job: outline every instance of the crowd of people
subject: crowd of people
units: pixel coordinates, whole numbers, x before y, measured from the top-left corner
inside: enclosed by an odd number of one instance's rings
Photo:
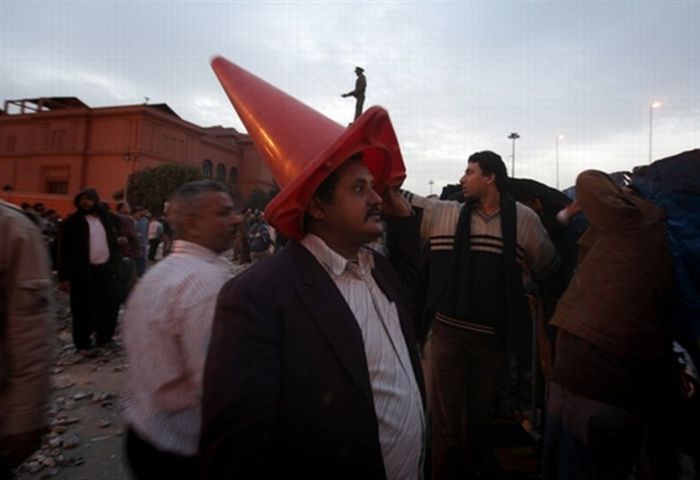
[[[544,296],[553,303],[549,328],[554,355],[547,372],[546,413],[541,473],[543,479],[626,479],[645,455],[653,478],[677,478],[677,451],[667,410],[681,390],[680,370],[674,362],[672,327],[663,310],[672,297],[672,261],[666,245],[664,211],[601,171],[587,170],[577,177],[575,199],[555,219],[563,229],[575,218],[585,218],[588,227],[579,240],[575,268],[548,233],[543,216],[510,194],[506,167],[500,156],[486,149],[468,156],[460,182],[461,201],[427,198],[397,189],[406,173],[388,113],[373,106],[346,129],[336,129],[326,118],[286,95],[289,123],[273,122],[263,136],[280,140],[280,149],[265,156],[282,190],[264,212],[239,209],[225,185],[209,179],[183,184],[170,196],[164,221],[151,219],[147,210],[119,204],[114,215],[104,208],[94,188],[76,194],[75,212],[57,225],[37,223],[9,204],[0,204],[0,272],[3,290],[1,317],[0,480],[37,447],[44,426],[51,344],[51,270],[48,252],[53,252],[61,288],[69,292],[75,350],[82,355],[113,345],[120,303],[125,305],[121,328],[128,359],[128,382],[125,396],[126,456],[134,478],[272,478],[507,479],[493,450],[491,426],[500,386],[531,322],[533,297]],[[264,105],[282,93],[221,58],[213,63],[236,109],[245,108],[249,118],[266,119]],[[317,126],[319,144],[283,143],[301,126],[300,118]],[[231,260],[254,263],[235,277],[223,253],[233,251]],[[254,125],[246,125],[255,142],[261,141]],[[685,378],[686,396],[692,395],[693,380]],[[238,88],[261,96],[236,95]],[[163,256],[154,263],[160,242]]]

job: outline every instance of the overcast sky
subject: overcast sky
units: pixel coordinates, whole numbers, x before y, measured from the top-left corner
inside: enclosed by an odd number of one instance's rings
[[[388,109],[400,141],[408,173],[406,188],[427,195],[431,179],[437,187],[458,181],[467,157],[476,150],[492,149],[500,154],[511,168],[509,132],[519,132],[514,173],[556,186],[556,139],[559,134],[560,187],[572,185],[578,172],[590,167],[612,172],[648,162],[650,104],[660,100],[661,106],[653,112],[653,155],[656,159],[700,146],[700,0],[674,1],[619,0],[405,1],[101,1],[62,1],[0,0],[0,100],[49,96],[76,96],[92,107],[141,103],[166,103],[185,120],[204,126],[224,124],[245,131],[208,64],[211,57],[219,53],[340,123],[347,124],[352,118],[355,99],[338,96],[354,87],[354,65],[365,67],[368,84],[366,106],[378,104]]]

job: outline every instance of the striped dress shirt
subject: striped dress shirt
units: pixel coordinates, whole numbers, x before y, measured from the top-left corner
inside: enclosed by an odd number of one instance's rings
[[[310,234],[302,239],[301,244],[310,251],[329,274],[353,313],[362,334],[370,381],[379,430],[379,438],[387,479],[422,479],[425,422],[422,400],[400,324],[396,305],[388,300],[372,277],[373,255],[369,249],[361,249],[356,261],[349,261],[331,249],[317,236]]]
[[[232,276],[230,264],[214,252],[200,245],[176,239],[171,253],[146,273],[136,286],[128,301],[123,322],[125,344],[129,363],[124,416],[130,427],[157,449],[184,456],[197,455],[201,422],[202,376],[218,293],[225,282]]]

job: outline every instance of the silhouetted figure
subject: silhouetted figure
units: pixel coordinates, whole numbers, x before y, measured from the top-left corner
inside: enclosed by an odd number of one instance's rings
[[[0,298],[0,398],[0,480],[15,478],[10,471],[19,465],[40,446],[43,431],[48,424],[46,413],[50,390],[49,371],[53,357],[52,335],[55,331],[51,276],[45,243],[34,219],[15,206],[0,200]]]
[[[357,78],[354,90],[347,93],[340,95],[344,98],[351,96],[355,97],[356,99],[355,115],[354,117],[355,121],[361,114],[363,110],[363,106],[365,98],[365,94],[367,83],[363,68],[356,66],[355,71]]]

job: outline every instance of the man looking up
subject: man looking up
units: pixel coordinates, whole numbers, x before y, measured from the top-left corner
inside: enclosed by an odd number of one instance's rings
[[[136,479],[168,478],[173,479],[197,478],[199,466],[198,445],[199,441],[202,373],[217,295],[222,284],[231,277],[231,267],[218,255],[231,248],[240,216],[236,213],[232,199],[225,186],[215,181],[204,180],[183,184],[172,196],[168,220],[174,229],[175,239],[171,253],[147,272],[135,288],[128,302],[124,320],[124,337],[129,363],[125,416],[128,426],[126,446],[128,460]]]
[[[390,239],[395,255],[391,260],[405,272],[403,286],[387,260],[364,246],[382,235],[382,199],[373,189],[373,178],[359,156],[344,163],[318,189],[307,208],[305,236],[266,261],[240,275],[222,288],[205,372],[203,442],[206,478],[248,478],[252,474],[298,473],[303,478],[317,478],[324,473],[333,478],[420,478],[424,420],[418,367],[405,287],[414,281],[411,275],[417,264],[417,242],[403,250]],[[406,215],[411,212],[407,202],[392,190],[386,191],[384,213]],[[399,230],[390,233],[410,237],[412,222],[416,239],[418,220],[408,217],[388,220]]]
[[[406,173],[393,127],[385,110],[374,106],[345,128],[220,56],[211,64],[281,189],[267,207],[264,218],[290,241],[285,248],[226,283],[219,296],[205,370],[202,429],[203,478],[422,479],[425,422],[421,372],[412,325],[411,290],[417,279],[418,221],[407,202],[391,187],[399,185]],[[386,214],[388,258],[365,246],[385,234],[381,213]]]
[[[409,194],[413,206],[423,208],[422,232],[429,246],[429,275],[427,307],[435,312],[432,330],[431,395],[433,414],[432,472],[435,479],[467,478],[477,473],[498,475],[498,466],[490,448],[490,426],[498,386],[504,378],[507,352],[517,338],[517,328],[526,328],[530,321],[528,306],[521,277],[525,272],[536,281],[546,281],[545,286],[559,294],[565,287],[567,274],[560,271],[560,259],[536,213],[505,193],[506,168],[500,156],[490,151],[481,151],[470,156],[460,183],[466,202],[432,201]]]

